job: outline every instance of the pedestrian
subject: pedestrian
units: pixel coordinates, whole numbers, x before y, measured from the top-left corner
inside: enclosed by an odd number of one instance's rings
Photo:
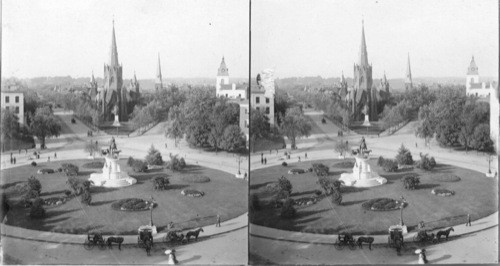
[[[268,165],[267,164],[267,158],[264,158],[264,164]]]
[[[302,157],[298,156],[298,162],[301,162],[301,158]]]
[[[14,157],[13,160],[14,160],[14,164],[16,164],[16,157]]]
[[[48,156],[48,161],[46,162],[50,162],[50,156]]]
[[[13,157],[13,153],[11,151],[10,156],[11,160]]]
[[[308,158],[307,153],[306,151],[305,155],[305,159],[307,159]]]
[[[261,164],[264,164],[264,159],[265,158],[261,157]]]
[[[467,221],[466,226],[471,226],[471,218],[469,212],[467,215]]]
[[[278,149],[276,149],[276,155],[278,155]]]
[[[11,156],[10,161],[10,163],[13,164],[13,158]]]
[[[427,250],[423,249],[417,254],[419,254],[419,257],[418,264],[427,264],[428,262],[428,261],[426,257],[426,251]],[[418,250],[416,251],[418,252]]]
[[[57,159],[57,153],[54,153],[54,158]]]
[[[220,214],[217,214],[217,220],[216,227],[221,227],[221,223],[220,225],[221,221]]]

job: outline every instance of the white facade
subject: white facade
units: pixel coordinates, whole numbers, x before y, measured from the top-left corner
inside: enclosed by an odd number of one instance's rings
[[[492,87],[491,89],[490,100],[490,136],[494,143],[495,150],[498,156],[500,153],[500,131],[499,133],[500,127],[500,102],[499,95],[500,93],[497,85],[496,87]]]
[[[18,92],[2,91],[1,94],[1,106],[3,109],[7,109],[13,112],[18,116],[19,122],[22,126],[24,123],[24,95],[22,92]]]
[[[223,57],[220,65],[216,79],[216,96],[221,98],[221,96],[232,99],[246,99],[246,87],[237,87],[235,83],[230,84],[228,70],[225,63],[224,57]]]

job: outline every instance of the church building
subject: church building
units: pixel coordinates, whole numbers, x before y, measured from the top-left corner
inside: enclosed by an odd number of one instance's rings
[[[479,80],[478,68],[475,62],[474,57],[473,55],[467,72],[466,81],[466,93],[468,96],[471,95],[479,97],[486,97],[491,94],[490,93],[491,91],[494,87],[492,83],[488,84],[489,86],[484,82],[480,83]]]

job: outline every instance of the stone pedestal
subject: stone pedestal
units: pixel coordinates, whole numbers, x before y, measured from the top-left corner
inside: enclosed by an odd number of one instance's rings
[[[113,126],[117,127],[121,126],[120,122],[119,121],[119,117],[116,113],[114,116],[114,121],[112,125]]]
[[[369,121],[369,116],[367,113],[365,116],[365,119],[362,125],[363,126],[367,126],[365,127],[371,126],[371,123]]]
[[[388,182],[385,178],[379,176],[376,172],[372,172],[370,166],[367,161],[369,160],[369,156],[365,156],[359,153],[355,158],[356,162],[353,168],[353,173],[343,173],[339,179],[339,180],[343,182],[345,186],[364,187],[372,187],[382,185]]]
[[[89,180],[93,182],[95,186],[110,187],[124,187],[132,185],[138,181],[135,178],[129,177],[126,173],[122,172],[120,166],[117,162],[118,162],[119,158],[116,154],[114,156],[110,154],[105,156],[105,162],[101,173],[91,173]]]

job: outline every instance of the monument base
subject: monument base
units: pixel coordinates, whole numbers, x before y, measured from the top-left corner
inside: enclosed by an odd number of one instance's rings
[[[367,179],[357,179],[354,175],[353,173],[342,173],[340,178],[338,179],[343,182],[345,186],[362,187],[372,187],[382,185],[386,183],[387,183],[387,179],[379,176],[376,172],[371,172],[372,177]]]

